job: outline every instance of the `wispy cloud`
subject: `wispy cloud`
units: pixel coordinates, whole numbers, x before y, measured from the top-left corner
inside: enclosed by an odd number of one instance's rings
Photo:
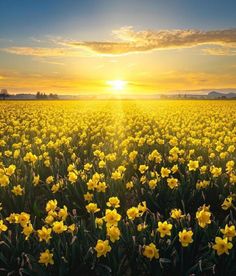
[[[235,48],[229,47],[218,47],[214,48],[206,48],[202,50],[205,54],[209,55],[218,56],[236,56],[236,46]]]
[[[50,58],[52,57],[43,57],[38,56],[34,57],[34,60],[38,62],[43,63],[55,65],[65,66],[65,63],[64,62],[56,61],[53,59]]]
[[[180,48],[193,47],[204,44],[213,45],[236,45],[236,28],[230,29],[205,31],[192,29],[180,30],[165,30],[155,31],[151,30],[135,31],[132,26],[128,26],[113,31],[112,33],[115,39],[119,39],[121,41],[68,41],[67,44],[71,46],[75,46],[89,50],[99,54],[117,55],[135,52],[144,52],[152,50],[168,49],[173,48],[173,49]]]
[[[9,47],[7,48],[0,48],[0,51],[3,51],[8,53],[13,54],[24,56],[43,57],[78,57],[83,56],[81,57],[87,56],[91,56],[91,54],[69,47],[60,48],[50,47],[52,48],[46,47]]]
[[[200,45],[208,45],[215,48],[208,48],[203,50],[205,54],[214,55],[235,55],[236,43],[236,28],[217,30],[208,30],[208,31],[192,29],[162,30],[150,30],[136,31],[131,25],[112,31],[113,41],[81,41],[67,40],[60,37],[52,37],[48,36],[48,44],[52,43],[51,47],[12,47],[0,48],[0,51],[4,51],[8,53],[25,56],[46,57],[90,57],[96,55],[104,55],[117,56],[132,53],[136,53],[167,49],[179,49],[199,46]],[[33,37],[34,41],[40,42],[41,40]]]
[[[19,55],[28,56],[47,57],[53,57],[64,56],[68,55],[68,53],[65,49],[61,48],[49,48],[31,47],[11,47],[7,48],[0,49],[8,53]],[[71,53],[70,54],[71,56]]]

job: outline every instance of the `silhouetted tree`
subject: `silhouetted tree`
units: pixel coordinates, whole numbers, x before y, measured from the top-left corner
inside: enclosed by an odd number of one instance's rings
[[[48,97],[50,99],[58,99],[58,95],[56,94],[50,93]]]
[[[58,99],[58,95],[56,94],[51,93],[48,95],[45,93],[37,92],[36,95],[36,99]]]
[[[41,93],[38,91],[36,94],[36,99],[40,99],[41,97]]]
[[[7,96],[8,98],[9,96],[7,89],[1,89],[0,95],[0,99],[1,97],[4,101],[5,100]]]

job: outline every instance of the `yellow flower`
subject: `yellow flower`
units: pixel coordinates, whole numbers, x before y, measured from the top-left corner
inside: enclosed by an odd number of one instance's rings
[[[131,190],[132,189],[134,185],[132,181],[128,182],[126,184],[126,189]]]
[[[14,151],[13,155],[14,159],[17,159],[18,158],[20,154],[20,150],[18,149]]]
[[[39,263],[44,264],[45,266],[49,266],[47,265],[49,264],[53,265],[54,263],[53,257],[53,253],[51,253],[48,249],[45,251],[40,253]]]
[[[7,150],[7,151],[4,152],[5,156],[10,157],[12,155],[12,151]]]
[[[76,229],[76,225],[74,223],[72,224],[67,227],[67,231],[73,234],[74,233]]]
[[[18,215],[17,223],[20,223],[21,226],[24,227],[29,223],[30,219],[30,215],[28,213],[22,212]]]
[[[67,171],[70,172],[76,169],[74,164],[69,164],[67,168]]]
[[[47,228],[43,226],[41,229],[37,230],[37,232],[39,239],[40,242],[44,240],[44,242],[45,240],[47,244],[52,237],[51,236],[52,229],[51,228]]]
[[[23,195],[23,193],[24,189],[19,185],[16,186],[15,185],[11,191],[15,196],[19,196]]]
[[[75,183],[77,181],[78,177],[78,175],[73,171],[69,171],[68,175],[68,179],[71,183]]]
[[[133,163],[135,159],[138,154],[138,152],[137,151],[133,151],[129,153],[129,160]]]
[[[194,162],[194,160],[190,160],[188,164],[189,171],[196,171],[197,168],[199,168],[199,161],[195,160]]]
[[[179,209],[172,209],[171,212],[171,216],[172,218],[177,220],[183,217],[185,215],[182,215],[182,211]]]
[[[46,159],[44,162],[44,164],[46,167],[50,167],[50,163],[51,164],[49,159]]]
[[[204,180],[202,181],[198,181],[196,184],[196,189],[199,189],[197,190],[202,189],[203,189],[207,188],[210,184],[210,181]]]
[[[163,178],[168,177],[171,172],[172,171],[167,168],[163,167],[161,169],[161,177]]]
[[[57,183],[53,185],[51,189],[52,193],[54,193],[58,192],[60,188],[60,185],[61,184]]]
[[[47,224],[52,224],[54,220],[54,217],[52,215],[48,215],[47,217],[46,215],[45,222]]]
[[[55,233],[60,234],[67,230],[67,226],[65,225],[64,225],[63,221],[57,222],[59,221],[57,221],[53,223],[53,227],[52,228]]]
[[[170,177],[172,178],[167,178],[167,185],[172,189],[176,188],[177,186],[178,188],[178,179],[174,178]]]
[[[155,150],[153,151],[152,152],[152,153],[148,155],[148,160],[151,161],[155,161],[155,163],[160,163],[162,161],[162,157],[160,153],[156,150]]]
[[[84,170],[87,171],[88,171],[94,166],[92,164],[88,163],[87,162],[84,166]]]
[[[234,205],[232,203],[233,198],[230,196],[226,198],[225,199],[221,206],[223,210],[227,210]]]
[[[18,221],[18,219],[19,215],[15,213],[11,213],[10,216],[9,215],[6,219],[10,224],[15,223],[19,222]]]
[[[126,169],[124,166],[119,166],[117,170],[119,172],[122,174],[123,173],[127,170]]]
[[[88,190],[95,190],[96,186],[97,188],[98,181],[96,181],[92,179],[90,179],[87,183]]]
[[[172,173],[175,173],[179,170],[178,165],[174,165],[171,169]]]
[[[151,177],[156,179],[159,180],[159,177],[158,179],[159,175],[156,171],[151,171],[150,174]]]
[[[207,167],[208,166],[204,165],[200,167],[200,173],[202,174],[206,173],[207,169]]]
[[[97,228],[102,229],[103,222],[103,218],[95,218],[95,224]]]
[[[147,171],[149,167],[145,165],[140,165],[139,168],[140,173],[143,174]]]
[[[107,228],[108,227],[113,226],[117,226],[119,221],[120,221],[121,217],[121,215],[117,213],[117,211],[115,208],[114,210],[106,209],[104,220],[105,220]]]
[[[119,228],[116,226],[110,226],[112,227],[107,227],[107,234],[111,241],[111,242],[115,243],[114,242],[120,239],[120,233],[121,235]]]
[[[223,159],[225,159],[228,155],[228,153],[226,152],[221,152],[220,154],[220,158]]]
[[[46,210],[47,212],[52,211],[54,211],[57,207],[57,200],[56,199],[54,200],[49,200],[46,205]]]
[[[228,154],[227,150],[226,152],[222,152],[220,153],[220,157],[221,159],[225,159],[228,155]]]
[[[217,255],[219,255],[219,256],[225,253],[228,255],[229,253],[228,249],[232,249],[233,245],[231,242],[228,242],[228,238],[221,239],[223,238],[220,237],[216,237],[215,240],[215,244],[213,245],[213,249],[217,251]]]
[[[146,201],[142,201],[144,202],[138,204],[138,207],[137,207],[140,213],[139,215],[142,216],[148,209],[146,205]]]
[[[231,172],[229,182],[232,184],[236,184],[236,175],[232,173]]]
[[[181,230],[178,235],[179,235],[179,240],[181,244],[183,247],[187,247],[189,244],[193,242],[192,235],[193,237],[193,233],[190,229],[188,232],[185,228],[182,232]]]
[[[157,230],[160,234],[161,238],[164,238],[167,234],[167,236],[171,236],[171,230],[173,226],[166,221],[163,222],[163,223],[159,221],[158,223],[158,227]]]
[[[50,176],[46,178],[46,184],[48,184],[48,185],[52,183],[54,181],[54,177],[52,176]]]
[[[60,208],[59,212],[58,213],[58,217],[63,221],[65,221],[68,215],[67,208],[64,204],[63,208]]]
[[[0,220],[0,233],[3,232],[5,232],[8,228],[3,222],[3,220]]]
[[[107,163],[103,160],[101,160],[100,162],[99,160],[98,166],[100,169],[105,168],[106,164]]]
[[[147,227],[148,226],[144,223],[141,223],[137,225],[137,231],[141,232],[142,231],[146,229]]]
[[[216,157],[214,156],[216,156],[214,152],[210,153],[209,157],[212,159]]]
[[[16,169],[16,166],[15,165],[11,165],[7,168],[6,169],[6,175],[10,176],[13,175]]]
[[[25,157],[23,159],[25,162],[32,163],[34,164],[37,160],[38,159],[36,155],[32,154],[32,152],[27,152],[29,153],[26,153]]]
[[[93,194],[88,192],[85,194],[84,195],[84,200],[89,202],[92,201],[93,197]]]
[[[26,240],[28,240],[29,237],[34,230],[32,225],[33,224],[29,223],[23,227],[23,229],[22,233],[26,236],[25,239]]]
[[[119,201],[118,197],[110,197],[107,203],[105,204],[109,207],[118,208],[120,207],[120,199]]]
[[[48,215],[50,215],[54,217],[55,218],[59,217],[58,216],[58,212],[56,211],[57,210],[53,211],[52,210],[48,212]]]
[[[4,174],[2,174],[4,175],[0,174],[0,186],[3,187],[7,187],[5,186],[9,185],[10,181],[8,176]]]
[[[111,178],[114,180],[118,180],[122,179],[123,175],[124,174],[120,173],[117,169],[116,171],[112,172]]]
[[[136,207],[132,207],[127,210],[127,215],[130,220],[134,220],[136,218],[140,216],[139,209]]]
[[[233,160],[231,160],[227,162],[226,165],[226,172],[229,173],[233,170],[235,163]]]
[[[230,226],[227,225],[229,224],[226,224],[224,229],[219,230],[221,231],[221,232],[224,236],[224,238],[228,238],[229,241],[232,241],[232,237],[233,239],[236,235],[235,225],[234,227],[234,225]]]
[[[143,255],[149,259],[152,260],[153,258],[158,259],[159,257],[159,250],[157,249],[155,244],[153,243],[148,244],[150,245],[145,245],[144,248]]]
[[[33,183],[34,186],[37,186],[38,185],[40,180],[40,176],[38,175],[36,176],[34,176]]]
[[[140,182],[141,184],[145,184],[147,182],[147,178],[146,175],[142,175],[140,178]]]
[[[103,192],[104,194],[107,188],[107,186],[105,182],[99,182],[96,187],[96,188],[98,192]]]
[[[90,204],[86,205],[87,212],[91,213],[95,213],[100,211],[100,208],[98,208],[96,203],[88,203]]]
[[[213,166],[211,166],[210,171],[213,177],[215,178],[221,175],[222,173],[222,168],[218,167],[220,168]]]
[[[150,188],[151,190],[152,188],[152,190],[156,188],[158,179],[153,179],[149,181],[148,184]]]
[[[209,210],[209,206],[206,206],[204,205],[200,207],[196,213],[196,217],[198,221],[199,226],[203,228],[204,228],[208,225],[206,224],[211,224],[211,218],[210,220],[211,214],[211,212]]]
[[[97,257],[105,256],[106,258],[107,253],[111,251],[111,246],[110,248],[109,242],[108,240],[102,241],[104,240],[98,240],[96,245],[95,248],[94,248],[97,253]]]
[[[106,158],[107,160],[111,161],[115,161],[116,159],[116,153],[111,153],[107,155]]]
[[[235,150],[235,146],[234,145],[230,145],[227,150],[228,152],[233,153]]]

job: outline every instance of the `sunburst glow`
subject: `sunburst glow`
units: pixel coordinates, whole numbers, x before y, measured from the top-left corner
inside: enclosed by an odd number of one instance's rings
[[[108,83],[107,84],[114,90],[120,91],[124,90],[127,84],[127,82],[123,80],[110,80],[106,82]]]

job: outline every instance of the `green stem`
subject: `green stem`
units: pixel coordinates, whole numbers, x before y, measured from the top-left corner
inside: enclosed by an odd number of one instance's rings
[[[184,250],[182,246],[181,249],[181,271],[180,275],[183,275],[184,265],[184,251],[182,250]]]

